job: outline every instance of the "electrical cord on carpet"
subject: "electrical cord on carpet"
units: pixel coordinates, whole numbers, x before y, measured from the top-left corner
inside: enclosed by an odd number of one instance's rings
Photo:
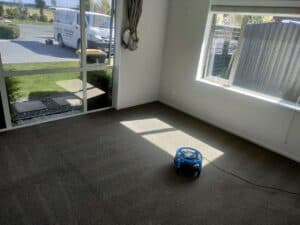
[[[295,195],[300,196],[300,192],[295,192],[283,189],[279,187],[270,186],[258,184],[253,182],[248,179],[236,174],[232,172],[222,168],[217,165],[207,158],[205,157],[203,157],[206,161],[210,163],[214,168],[230,176],[235,177],[235,178],[240,180],[246,183],[259,188],[272,190],[275,191],[292,195]]]

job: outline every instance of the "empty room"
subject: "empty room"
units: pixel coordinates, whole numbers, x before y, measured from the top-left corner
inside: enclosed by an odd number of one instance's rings
[[[0,225],[133,225],[158,225],[237,224],[296,225],[300,222],[300,0],[32,0],[0,0]]]

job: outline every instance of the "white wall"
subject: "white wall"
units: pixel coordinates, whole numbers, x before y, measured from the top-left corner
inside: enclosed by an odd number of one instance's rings
[[[276,104],[257,99],[257,98],[239,94],[220,87],[207,84],[196,80],[199,59],[206,23],[209,7],[209,0],[190,0],[186,1],[178,0],[170,0],[169,7],[165,45],[164,60],[162,71],[160,91],[160,100],[165,103],[188,113],[203,120],[229,131],[298,161],[300,161],[300,112],[297,113],[289,135],[288,144],[283,143],[287,132],[288,126],[293,114],[292,110],[283,107]]]
[[[117,87],[115,94],[115,101],[114,106],[118,109],[132,106],[154,101],[158,100],[159,85],[163,55],[164,36],[166,25],[168,0],[144,0],[143,11],[138,29],[138,33],[140,40],[138,50],[133,52],[123,49],[120,45],[121,41],[117,40],[116,67],[117,68],[115,80],[115,84]],[[122,19],[124,12],[124,0],[117,0],[117,21],[116,31],[117,37],[120,37]]]

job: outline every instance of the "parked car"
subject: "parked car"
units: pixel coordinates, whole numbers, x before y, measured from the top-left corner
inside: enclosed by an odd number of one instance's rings
[[[67,46],[76,49],[80,48],[81,43],[80,28],[80,14],[79,10],[60,8],[56,8],[54,16],[54,37],[58,42],[60,46]],[[111,16],[93,12],[86,12],[85,19],[86,20],[87,46],[89,48],[95,48],[100,49],[108,53],[110,44],[110,30]],[[112,42],[114,38],[114,32],[112,32]]]

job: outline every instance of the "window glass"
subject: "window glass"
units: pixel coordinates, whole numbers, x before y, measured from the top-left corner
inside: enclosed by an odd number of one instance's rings
[[[44,71],[73,68],[79,70],[80,65],[78,54],[76,53],[78,40],[81,38],[80,30],[73,26],[76,12],[79,12],[79,0],[59,1],[42,1],[2,1],[0,4],[0,60],[6,87],[9,105],[9,109],[4,110],[10,112],[13,126],[31,123],[81,112],[82,110],[82,81],[80,72],[50,73]],[[0,129],[3,128],[3,110],[2,104],[0,101]],[[24,75],[13,75],[21,71]]]
[[[300,95],[300,69],[297,60],[297,56],[300,51],[300,19],[291,17],[282,17],[275,15],[244,15],[225,13],[217,13],[213,15],[213,20],[209,42],[209,46],[207,56],[207,62],[205,72],[205,78],[228,85],[231,85],[257,92],[281,98],[295,103]]]
[[[79,0],[55,1],[43,0],[39,1],[13,1],[9,4],[0,2],[0,44],[0,63],[7,91],[9,109],[4,109],[5,115],[10,114],[12,126],[16,126],[58,118],[83,112],[86,108],[91,110],[112,106],[112,68],[113,62],[112,39],[114,32],[110,29],[111,25],[110,15],[112,4],[109,0],[95,1],[82,1],[86,9],[85,19],[86,31],[81,34],[80,23],[80,11]],[[80,64],[81,45],[82,35],[87,35],[87,63],[100,64],[101,71],[97,70],[97,66],[91,71],[84,65]],[[6,121],[10,127],[8,120],[4,120],[3,110],[0,106],[0,130],[4,127]],[[83,81],[87,74],[86,93],[88,98],[84,99]],[[111,62],[107,69],[101,64]],[[90,47],[91,43],[96,45]]]
[[[76,12],[70,11],[69,12],[65,12],[65,19],[64,23],[70,25],[72,25],[76,14]]]
[[[92,18],[93,16],[93,23],[95,27],[97,27],[109,29],[110,27],[110,18],[109,16],[101,15],[91,15]]]
[[[90,64],[108,63],[113,61],[114,45],[114,31],[113,20],[111,16],[112,1],[110,0],[94,1],[90,0],[86,3],[86,14],[88,19],[87,34],[87,63]]]
[[[2,66],[4,70],[34,70],[40,67],[42,62],[44,68],[55,68],[55,64],[60,68],[80,68],[79,57],[76,52],[78,45],[78,41],[80,38],[80,29],[76,28],[75,24],[73,25],[76,13],[79,9],[79,0],[59,1],[48,1],[42,0],[40,1],[10,1],[10,3],[0,2],[0,13],[3,15],[0,15],[0,49]]]

